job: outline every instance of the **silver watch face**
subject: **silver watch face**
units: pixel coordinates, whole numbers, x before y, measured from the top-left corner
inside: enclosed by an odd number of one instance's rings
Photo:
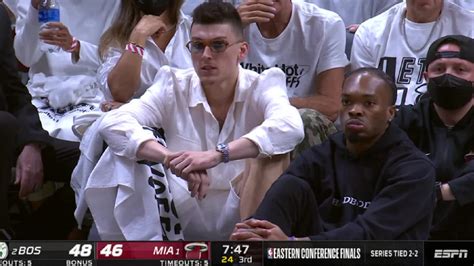
[[[223,151],[227,149],[227,145],[222,143],[217,145],[217,150],[219,151]]]

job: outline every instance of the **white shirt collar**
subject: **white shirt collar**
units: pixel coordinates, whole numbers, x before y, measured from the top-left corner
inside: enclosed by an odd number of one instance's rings
[[[200,82],[199,78],[194,71],[191,77],[190,76],[188,107],[195,107],[200,104],[204,104],[207,100],[203,89]],[[243,102],[247,95],[251,85],[242,73],[243,69],[239,63],[238,69],[239,67],[239,74],[236,86],[233,102]]]

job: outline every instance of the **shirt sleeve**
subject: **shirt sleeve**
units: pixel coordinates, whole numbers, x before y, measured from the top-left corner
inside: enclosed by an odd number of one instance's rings
[[[98,46],[94,44],[82,40],[78,40],[80,41],[80,46],[79,59],[76,63],[72,58],[72,63],[85,66],[90,69],[97,69],[100,65],[100,61],[98,51]]]
[[[38,19],[38,11],[30,4],[26,5],[22,5],[18,4],[18,16],[15,27],[16,33],[14,44],[15,50],[16,55],[19,60],[23,64],[28,67],[32,66],[34,63],[38,62],[41,57],[44,53],[40,49],[40,42],[39,38],[40,26]]]
[[[262,110],[264,114],[264,121],[258,126],[253,129],[247,134],[242,136],[253,141],[258,147],[260,152],[260,156],[268,156],[276,154],[283,154],[293,150],[296,145],[304,138],[303,124],[298,111],[289,102],[286,92],[286,86],[285,75],[280,69],[272,68],[263,72],[256,81],[253,97],[258,109]]]
[[[370,35],[370,29],[366,23],[362,23],[356,32],[354,37],[352,46],[350,62],[352,70],[363,67],[377,67],[377,63],[375,57],[373,47],[371,47],[371,43],[372,39]]]
[[[124,105],[118,109],[110,112],[105,116],[98,128],[101,135],[113,152],[120,156],[124,156],[133,160],[137,159],[136,154],[138,149],[143,142],[155,139],[152,132],[141,128],[144,126],[162,128],[162,120],[165,115],[165,110],[166,104],[172,101],[171,91],[175,86],[172,72],[169,67],[165,66],[160,71],[159,77],[157,77],[156,82],[153,86],[149,88],[141,98],[133,100],[129,103]]]
[[[424,217],[431,217],[435,203],[434,187],[435,173],[434,167],[428,160],[418,159],[410,159],[398,164],[392,167],[386,182],[386,186],[375,196],[370,205],[365,212],[354,220],[339,228],[309,237],[313,240],[354,240],[397,239],[401,234],[414,227],[419,227],[417,234],[420,240],[427,239],[429,232],[429,225],[420,224],[420,220]]]
[[[346,36],[345,27],[342,19],[338,17],[337,20],[329,22],[328,25],[324,39],[323,45],[321,49],[322,52],[318,61],[317,68],[317,73],[321,73],[329,69],[345,67],[348,63],[347,57],[345,53],[346,40]]]
[[[110,48],[107,52],[104,62],[102,63],[98,69],[97,73],[97,77],[100,84],[100,87],[104,95],[105,99],[109,101],[113,100],[113,97],[110,91],[110,89],[108,85],[108,76],[113,69],[117,64],[122,55],[121,51],[117,48]]]
[[[455,196],[456,200],[461,206],[474,202],[474,192],[473,194],[474,186],[474,161],[470,160],[465,166],[457,177],[448,182],[452,192]]]

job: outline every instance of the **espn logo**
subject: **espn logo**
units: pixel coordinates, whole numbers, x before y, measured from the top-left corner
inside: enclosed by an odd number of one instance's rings
[[[435,249],[434,254],[434,258],[445,258],[449,259],[456,258],[462,259],[463,258],[467,258],[468,256],[468,250],[464,249]]]

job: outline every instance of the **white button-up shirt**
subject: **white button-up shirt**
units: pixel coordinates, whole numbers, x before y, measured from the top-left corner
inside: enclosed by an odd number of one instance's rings
[[[193,69],[180,70],[164,66],[159,72],[154,85],[148,89],[140,99],[136,99],[118,109],[108,113],[98,128],[110,148],[117,154],[135,160],[138,147],[146,141],[156,139],[151,132],[143,130],[142,126],[160,127],[164,129],[168,148],[172,151],[192,150],[199,151],[214,149],[218,143],[227,143],[243,137],[252,141],[258,146],[261,157],[287,153],[293,149],[304,137],[302,120],[297,110],[290,105],[286,92],[286,82],[285,75],[280,69],[272,68],[260,74],[240,68],[233,102],[230,107],[221,131],[208,103],[198,77]],[[244,160],[239,160],[226,163],[222,163],[207,171],[211,181],[209,192],[204,200],[200,201],[190,197],[186,182],[180,178],[172,178],[170,186],[186,239],[227,239],[239,217],[239,199],[231,188],[231,180],[244,171]]]

